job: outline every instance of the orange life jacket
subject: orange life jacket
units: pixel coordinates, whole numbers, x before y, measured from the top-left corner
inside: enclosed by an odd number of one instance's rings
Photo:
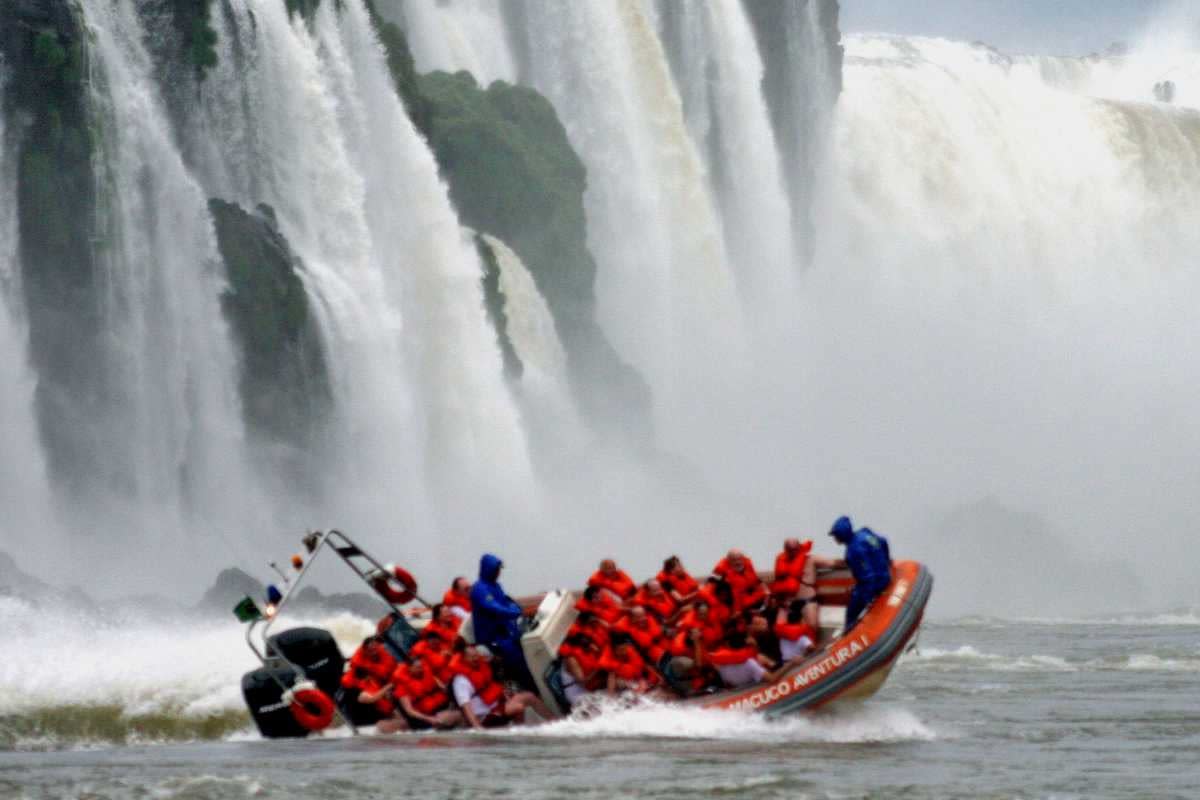
[[[740,573],[733,569],[726,558],[721,559],[713,569],[713,573],[721,577],[729,584],[733,594],[735,610],[739,612],[744,609],[757,605],[765,599],[765,590],[750,559],[746,556],[743,569]]]
[[[387,679],[381,680],[373,676],[368,676],[361,682],[359,687],[361,691],[365,691],[374,694],[384,687]],[[395,707],[393,701],[387,697],[382,697],[372,705],[384,716],[390,716],[393,712]]]
[[[453,654],[440,638],[431,638],[417,641],[409,651],[414,658],[421,658],[438,679],[448,683],[452,675],[449,670],[449,665]]]
[[[630,636],[640,649],[656,663],[661,657],[664,650],[662,627],[653,617],[647,616],[645,626],[641,626],[634,623],[631,617],[626,616],[614,626],[614,630],[625,633]]]
[[[700,587],[698,582],[689,574],[685,572],[681,575],[660,571],[656,577],[658,581],[667,592],[674,592],[684,597],[691,595],[698,591]]]
[[[435,636],[442,639],[448,644],[452,644],[458,635],[458,629],[462,622],[461,618],[455,617],[453,622],[448,624],[444,624],[438,620],[432,620],[421,630],[421,637],[428,637]]]
[[[564,658],[570,657],[576,660],[586,676],[593,675],[600,667],[603,655],[585,647],[579,647],[569,644],[564,644],[559,649],[559,655]]]
[[[638,591],[633,601],[633,605],[639,605],[658,616],[659,620],[666,620],[675,612],[676,604],[670,595],[665,591],[656,596],[652,595],[644,587]]]
[[[576,621],[568,630],[568,636],[578,633],[583,635],[595,642],[598,648],[602,651],[608,647],[610,640],[610,636],[608,628],[604,625],[598,622],[585,626]]]
[[[365,645],[360,646],[352,656],[350,662],[352,667],[372,676],[381,681],[385,681],[389,678],[397,663],[385,647],[377,642],[369,642]]]
[[[796,641],[804,636],[808,636],[815,643],[817,636],[811,625],[804,622],[797,623],[775,623],[774,632],[778,638],[792,641]]]
[[[737,648],[721,647],[713,650],[707,654],[709,662],[716,666],[724,666],[741,664],[756,657],[757,653],[756,647],[746,646]]]
[[[623,614],[622,609],[610,596],[600,593],[598,601],[593,602],[582,597],[576,602],[575,609],[581,612],[589,612],[611,624],[616,622]]]
[[[627,599],[636,593],[636,586],[625,572],[618,570],[610,575],[598,570],[588,579],[587,586],[597,586],[611,591],[621,598]]]
[[[603,668],[626,682],[631,682],[646,679],[652,683],[656,682],[654,673],[650,671],[645,661],[637,651],[630,648],[624,657],[620,655],[615,651],[609,651],[601,662]]]
[[[688,609],[678,620],[676,626],[683,638],[685,644],[684,653],[676,653],[682,656],[691,652],[690,645],[686,645],[686,631],[693,629],[700,629],[702,640],[706,647],[710,647],[718,643],[723,635],[723,625],[714,615],[712,608],[710,607],[708,618],[702,621],[694,609]]]
[[[718,627],[723,626],[732,614],[732,609],[723,602],[718,596],[712,584],[705,583],[698,591],[698,598],[706,602],[709,607],[709,618],[714,621]]]
[[[425,675],[421,678],[417,678],[412,675],[409,665],[405,664],[397,668],[393,674],[392,679],[395,697],[407,696],[415,708],[422,713],[431,714],[445,707],[449,701],[446,691],[440,686],[428,664],[425,665]]]
[[[786,549],[779,554],[775,561],[775,573],[771,588],[773,594],[792,596],[799,592],[802,583],[805,567],[813,544],[809,541],[804,541],[795,555],[789,554]]]
[[[443,596],[442,603],[447,606],[456,606],[464,609],[471,612],[472,608],[469,595],[458,594],[452,587]]]
[[[495,703],[502,699],[504,693],[502,685],[495,681],[491,666],[486,660],[481,660],[473,668],[461,655],[457,655],[451,660],[450,671],[455,675],[462,675],[468,679],[475,691],[475,695],[487,704]]]

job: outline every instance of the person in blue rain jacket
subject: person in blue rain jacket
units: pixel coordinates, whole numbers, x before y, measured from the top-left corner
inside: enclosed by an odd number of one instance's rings
[[[524,613],[521,606],[505,593],[498,580],[503,563],[496,555],[485,553],[480,560],[479,578],[472,587],[470,596],[472,608],[472,624],[475,641],[488,647],[503,663],[509,677],[530,688],[535,686],[528,669],[520,642],[521,630],[518,622]]]
[[[849,631],[870,603],[885,590],[891,580],[891,561],[889,545],[886,539],[865,526],[856,532],[849,518],[843,515],[834,522],[829,535],[845,547],[844,565],[849,568],[856,580],[846,610],[844,630]]]

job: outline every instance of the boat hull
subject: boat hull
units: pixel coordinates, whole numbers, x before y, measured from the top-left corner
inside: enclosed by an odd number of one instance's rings
[[[923,565],[910,561],[894,562],[892,581],[853,628],[781,675],[773,682],[686,700],[686,704],[709,708],[754,711],[771,717],[824,707],[835,703],[869,697],[882,686],[899,656],[917,633],[932,589],[933,577]]]

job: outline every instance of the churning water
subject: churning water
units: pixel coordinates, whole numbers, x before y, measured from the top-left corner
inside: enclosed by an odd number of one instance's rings
[[[526,730],[349,738],[338,734],[303,742],[260,741],[241,710],[235,682],[251,660],[233,624],[167,629],[120,622],[110,636],[135,656],[117,661],[87,652],[89,634],[66,626],[62,635],[28,632],[46,658],[0,673],[0,744],[0,789],[13,797],[297,798],[450,797],[501,791],[529,798],[723,796],[762,798],[963,797],[1016,798],[1193,797],[1194,752],[1200,744],[1200,713],[1190,701],[1200,672],[1200,615],[1195,608],[1157,616],[1009,622],[985,618],[928,624],[922,631],[920,650],[905,657],[879,695],[856,709],[773,721],[752,715],[643,706]],[[344,617],[325,621],[343,641],[351,641],[370,624]],[[155,717],[154,709],[170,709],[175,726]],[[126,717],[103,710],[102,704],[118,706]]]

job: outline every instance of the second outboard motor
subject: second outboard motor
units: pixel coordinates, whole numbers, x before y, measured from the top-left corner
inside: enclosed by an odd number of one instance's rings
[[[289,705],[283,698],[284,691],[293,687],[298,680],[308,679],[330,698],[334,698],[339,688],[345,660],[331,634],[324,630],[315,628],[296,628],[271,636],[267,643],[267,663],[262,667],[245,674],[242,679],[243,697],[259,731],[265,738],[299,738],[307,735],[310,731],[296,720]],[[303,674],[299,675],[284,659],[301,668]]]

